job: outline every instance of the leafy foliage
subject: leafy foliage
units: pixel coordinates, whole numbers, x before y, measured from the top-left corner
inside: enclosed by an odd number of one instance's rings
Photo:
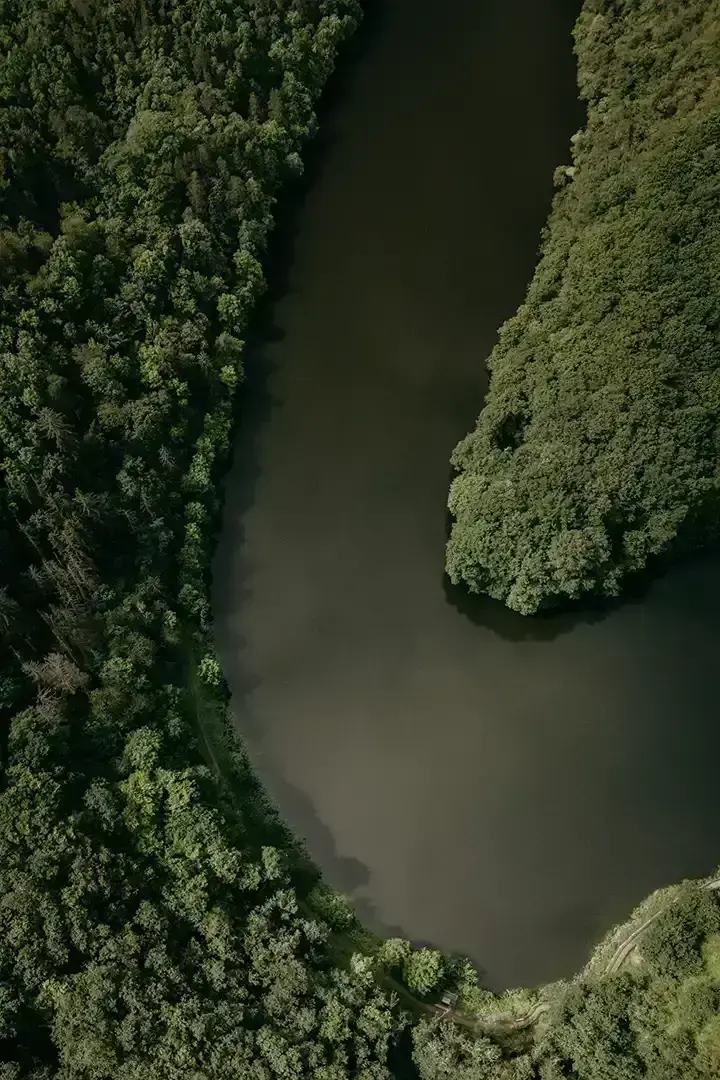
[[[423,1020],[416,1027],[413,1034],[415,1049],[415,1060],[418,1066],[420,1080],[500,1080],[506,1076],[503,1072],[503,1054],[500,1048],[489,1039],[468,1037],[460,1028],[447,1021],[438,1026],[429,1021]]]
[[[235,389],[242,377],[243,334],[264,284],[260,262],[279,184],[298,170],[298,151],[315,126],[313,104],[359,11],[355,0],[112,0],[7,0],[0,9],[0,288],[0,433],[2,546],[0,727],[0,1076],[89,1080],[312,1077],[323,1080],[388,1078],[387,1054],[407,1020],[360,953],[338,965],[332,928],[308,898],[318,877],[266,804],[239,748],[227,743],[224,775],[203,760],[198,716],[209,700],[224,712],[225,688],[209,643],[208,574],[211,533],[218,507],[214,480],[226,454]]]
[[[559,998],[535,1054],[542,1080],[631,1080],[641,1077],[657,1080],[703,1080],[717,1075],[720,1058],[720,988],[713,965],[713,943],[720,912],[715,894],[686,883],[641,933],[638,945],[639,955],[621,971],[608,977],[589,976],[574,983]]]
[[[437,949],[423,948],[410,953],[404,965],[404,971],[406,982],[410,989],[422,995],[427,995],[441,984],[445,971],[445,962],[443,956]]]
[[[720,90],[716,76],[720,59],[720,4],[713,0],[587,0],[575,30],[580,89],[588,104],[588,125],[573,138],[573,166],[556,170],[557,193],[543,239],[542,256],[523,304],[502,329],[490,358],[491,386],[475,431],[460,443],[452,458],[457,471],[448,504],[455,519],[447,551],[448,575],[525,613],[592,592],[617,595],[624,577],[663,553],[675,553],[717,538],[720,515],[720,369],[717,361],[720,326]]]
[[[299,150],[316,125],[312,106],[359,11],[353,0],[6,0],[0,3],[0,583],[0,1080],[390,1080],[391,1070],[422,1080],[535,1080],[537,1076],[592,1079],[617,1075],[616,1049],[625,1068],[653,1077],[712,1075],[720,1064],[715,901],[690,892],[646,940],[644,973],[594,985],[585,982],[563,997],[541,1044],[498,1039],[465,1014],[438,1023],[428,999],[450,984],[495,1008],[493,994],[478,992],[470,964],[395,939],[380,945],[359,929],[349,905],[327,888],[266,801],[238,744],[227,730],[227,692],[209,640],[208,558],[218,509],[216,480],[226,455],[236,389],[243,376],[243,336],[264,283],[261,261],[279,186],[300,167]],[[520,444],[525,426],[519,411],[502,436]]]
[[[657,918],[652,922],[643,935],[642,946],[643,959],[657,975],[681,978],[696,974],[706,966],[706,960],[700,951],[705,942],[710,942],[720,929],[720,910],[712,894],[685,886],[685,892]]]

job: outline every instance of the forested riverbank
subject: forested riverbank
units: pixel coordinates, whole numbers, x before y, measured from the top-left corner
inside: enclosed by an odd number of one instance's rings
[[[711,1075],[718,1062],[718,909],[714,894],[689,886],[642,937],[642,964],[504,999],[479,989],[471,965],[395,938],[382,943],[362,930],[345,901],[327,889],[260,789],[227,721],[227,690],[210,642],[209,563],[248,323],[264,285],[262,261],[280,187],[301,169],[299,151],[316,126],[313,106],[361,12],[354,0],[179,1],[9,0],[0,9],[0,288],[0,553],[0,1080],[296,1080],[443,1080],[557,1080]],[[461,992],[455,1019],[439,1020],[433,1005],[445,989]]]
[[[594,593],[616,596],[629,574],[643,569],[659,555],[677,554],[717,539],[719,506],[718,425],[720,382],[717,364],[720,279],[718,171],[720,8],[715,1],[664,2],[586,2],[575,31],[580,90],[588,106],[588,123],[573,139],[572,165],[556,170],[558,191],[544,236],[541,258],[523,305],[503,327],[488,362],[492,383],[475,431],[460,443],[453,458],[457,472],[448,503],[455,520],[446,556],[450,576],[525,613]]]
[[[324,918],[311,903],[317,877],[263,803],[240,750],[224,751],[225,781],[219,774],[217,736],[225,709],[220,672],[209,647],[209,545],[219,503],[215,486],[227,448],[235,389],[242,377],[243,335],[264,281],[260,265],[279,184],[298,171],[300,146],[314,128],[313,104],[360,12],[353,0],[224,3],[53,3],[9,2],[2,7],[0,76],[2,168],[0,191],[2,522],[2,794],[0,800],[0,1072],[3,1077],[154,1077],[387,1076],[387,1046],[404,1025],[400,1011],[361,958],[337,965],[332,908]]]

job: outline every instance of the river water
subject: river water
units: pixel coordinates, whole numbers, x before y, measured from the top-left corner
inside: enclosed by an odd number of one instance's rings
[[[720,859],[720,809],[716,778],[720,741],[715,705],[720,646],[720,563],[685,566],[611,613],[526,620],[489,601],[470,604],[446,587],[442,572],[449,454],[480,410],[485,384],[483,365],[499,326],[520,303],[533,267],[555,166],[568,161],[569,136],[581,125],[569,31],[578,6],[569,0],[377,0],[360,59],[341,78],[336,100],[323,117],[323,147],[301,211],[269,343],[252,357],[213,581],[218,648],[234,697],[234,712],[260,776],[331,882],[350,894],[372,927],[471,955],[494,988],[572,975],[596,938],[653,888],[683,876],[708,873]]]

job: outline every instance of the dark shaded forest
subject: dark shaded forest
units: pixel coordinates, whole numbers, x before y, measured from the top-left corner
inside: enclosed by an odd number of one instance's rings
[[[228,721],[226,686],[211,646],[208,593],[210,556],[249,320],[264,287],[262,260],[280,187],[301,170],[300,149],[316,128],[314,105],[361,10],[355,0],[1,0],[0,5],[0,781],[0,1080],[451,1080],[600,1080],[712,1076],[720,1071],[720,916],[714,894],[688,885],[646,931],[638,965],[503,1000],[481,989],[468,962],[398,940],[378,941],[359,926],[347,902],[327,888],[260,789]],[[441,1019],[435,1007],[444,990],[461,995],[450,1018]],[[542,1024],[507,1021],[512,1007],[544,1018]],[[694,51],[682,45],[691,73]]]
[[[526,614],[591,593],[615,596],[627,576],[658,560],[716,541],[720,516],[720,368],[718,362],[720,312],[720,5],[714,0],[587,0],[575,30],[580,90],[588,109],[588,125],[573,137],[572,165],[555,171],[558,190],[543,238],[540,261],[522,306],[502,328],[489,362],[492,383],[475,431],[459,444],[452,460],[458,472],[448,502],[455,519],[446,555],[450,579],[505,601],[512,608]]]

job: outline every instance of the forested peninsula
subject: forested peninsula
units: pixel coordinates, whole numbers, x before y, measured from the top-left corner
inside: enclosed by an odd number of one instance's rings
[[[592,593],[615,596],[628,575],[664,558],[716,540],[720,518],[720,107],[720,4],[713,0],[587,0],[575,29],[580,91],[588,110],[587,126],[573,137],[572,165],[556,170],[557,193],[543,239],[540,261],[521,308],[503,327],[489,361],[490,389],[476,428],[456,449],[452,460],[457,471],[448,505],[455,519],[446,554],[450,579],[500,599],[524,615]]]
[[[301,170],[300,150],[315,128],[314,105],[362,11],[355,0],[4,0],[0,4],[0,970],[0,1080],[564,1080],[696,1080],[720,1074],[720,912],[715,881],[673,887],[650,898],[597,948],[585,971],[571,982],[499,996],[481,988],[469,962],[397,939],[382,942],[361,928],[347,903],[325,885],[260,789],[229,721],[227,690],[211,644],[210,557],[249,322],[264,287],[263,257],[281,187]],[[661,30],[687,67],[687,94],[703,99],[702,60],[715,31],[698,4],[693,9],[699,45],[692,45],[690,5],[657,7]],[[608,71],[614,32],[644,34],[649,4],[603,5]],[[591,27],[596,10],[582,18],[580,42]],[[676,109],[693,131],[693,106]]]

